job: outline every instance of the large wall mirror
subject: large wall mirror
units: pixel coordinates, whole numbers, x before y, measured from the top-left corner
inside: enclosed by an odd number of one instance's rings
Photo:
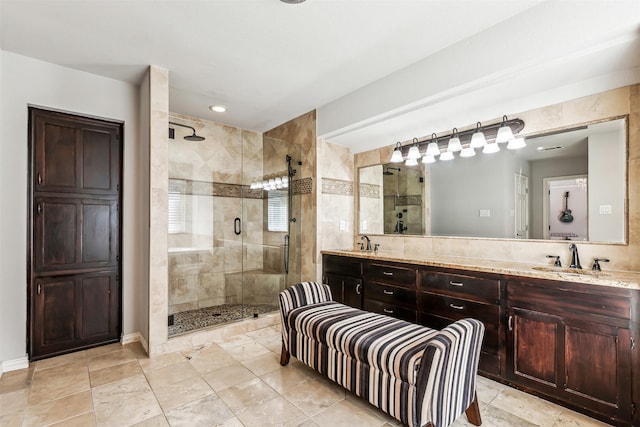
[[[359,168],[359,232],[369,234],[417,235],[562,240],[621,243],[626,239],[627,148],[627,118],[617,118],[558,132],[526,136],[527,147],[517,150],[507,150],[503,145],[498,153],[477,155],[472,157],[412,166],[390,163]]]

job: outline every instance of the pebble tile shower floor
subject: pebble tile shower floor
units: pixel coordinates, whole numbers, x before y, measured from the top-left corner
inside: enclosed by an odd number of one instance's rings
[[[262,304],[224,304],[220,305],[174,313],[173,318],[173,325],[169,325],[168,330],[169,338],[195,330],[239,320],[258,317],[263,314],[279,311],[278,305]]]

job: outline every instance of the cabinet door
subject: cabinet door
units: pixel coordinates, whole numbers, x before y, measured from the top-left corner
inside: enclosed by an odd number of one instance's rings
[[[81,118],[75,116],[71,119],[60,114],[52,112],[40,113],[35,112],[33,119],[34,132],[35,136],[34,147],[35,160],[33,177],[34,181],[34,191],[77,192],[89,191],[93,194],[117,195],[120,170],[119,153],[119,125]]]
[[[45,272],[94,268],[113,268],[117,267],[118,247],[118,220],[117,201],[110,199],[98,199],[63,197],[36,197],[35,202],[34,222],[35,227],[33,248],[37,251],[34,258],[35,269],[40,273]]]
[[[328,273],[324,275],[324,283],[329,286],[331,291],[333,300],[340,303],[344,303],[343,287],[342,280],[343,276]]]
[[[362,298],[363,294],[362,289],[362,280],[359,278],[334,274],[325,274],[325,282],[331,289],[333,300],[353,307],[361,309],[362,307]]]
[[[351,306],[355,308],[362,309],[363,298],[362,285],[362,279],[358,278],[348,277],[343,277],[343,284],[344,304]]]
[[[631,416],[631,334],[629,329],[606,325],[576,321],[566,320],[565,333],[565,390],[572,400],[582,406],[588,407],[606,416],[615,415],[618,419],[629,421]]]
[[[545,390],[556,389],[562,385],[563,359],[563,326],[562,319],[556,316],[512,307],[509,311],[508,327],[509,331],[509,348],[507,376],[511,379],[521,384],[536,386]]]
[[[32,342],[35,353],[52,355],[65,351],[69,345],[79,348],[99,342],[118,340],[119,318],[119,298],[116,274],[111,272],[80,275],[46,277],[34,279],[33,302],[34,311],[32,320],[34,324]]]

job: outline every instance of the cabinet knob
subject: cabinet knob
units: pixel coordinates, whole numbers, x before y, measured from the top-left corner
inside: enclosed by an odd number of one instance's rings
[[[456,282],[451,281],[448,283],[452,286],[454,286],[461,287],[465,285],[461,282]]]
[[[357,284],[356,287],[356,294],[360,295],[361,293],[361,286],[362,286],[361,284]]]
[[[395,311],[391,310],[384,308],[386,309],[383,309],[384,312],[388,314],[393,314],[394,312]]]
[[[40,186],[41,185],[43,181],[41,173],[38,173],[37,176],[37,182]]]
[[[464,308],[464,306],[452,304],[452,302],[449,306],[454,309],[459,310],[463,310]]]
[[[383,289],[383,293],[387,295],[394,295],[394,292],[393,291],[389,291],[385,289],[384,291]]]
[[[383,271],[383,274],[387,276],[393,276],[393,272],[389,272]]]

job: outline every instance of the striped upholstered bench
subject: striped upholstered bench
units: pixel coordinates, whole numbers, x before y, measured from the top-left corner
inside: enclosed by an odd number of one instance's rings
[[[445,427],[451,424],[464,412],[471,423],[480,426],[481,420],[476,395],[476,374],[484,327],[482,323],[474,319],[462,319],[439,331],[386,316],[356,309],[333,301],[328,286],[312,282],[303,282],[282,291],[279,296],[282,319],[283,344],[280,364],[286,367],[291,355],[410,427],[430,426]]]

